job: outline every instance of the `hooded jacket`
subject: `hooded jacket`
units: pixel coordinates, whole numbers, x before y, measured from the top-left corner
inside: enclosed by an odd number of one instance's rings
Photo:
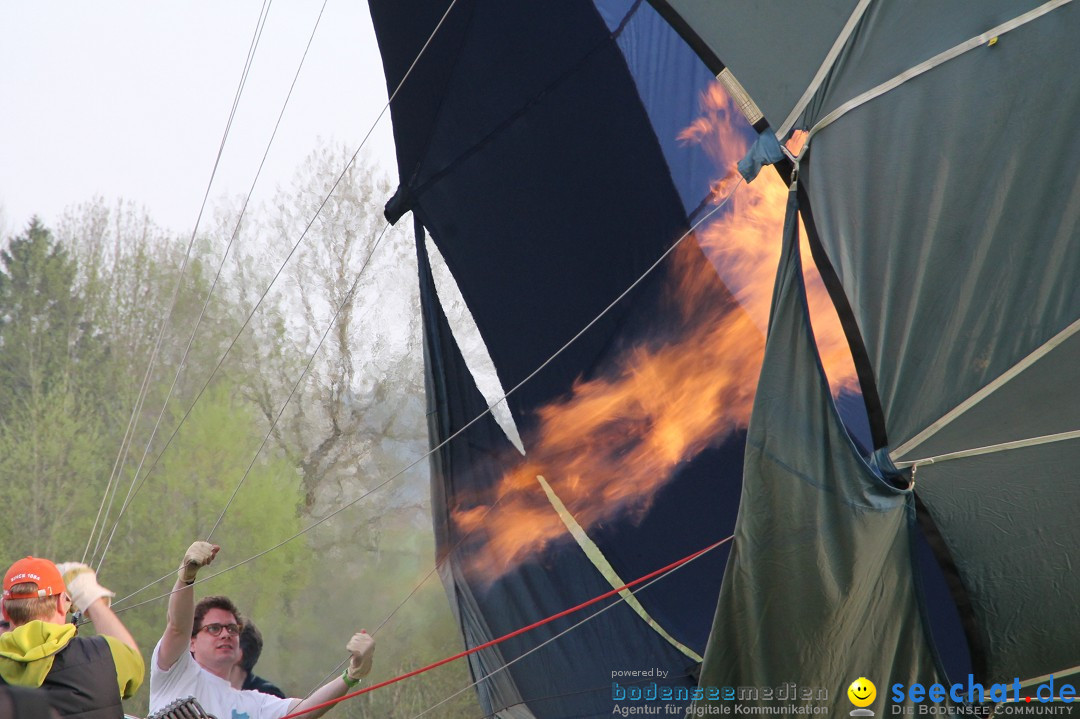
[[[84,719],[113,719],[123,716],[121,699],[129,697],[140,687],[144,673],[144,666],[141,654],[114,638],[101,636],[88,638],[76,637],[76,626],[69,624],[60,625],[34,620],[0,636],[0,682],[20,687],[39,688],[47,692],[50,703],[63,716]]]

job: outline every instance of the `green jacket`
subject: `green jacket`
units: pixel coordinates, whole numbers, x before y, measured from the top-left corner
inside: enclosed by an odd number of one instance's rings
[[[109,692],[99,685],[105,676],[114,676],[118,695],[112,695],[118,705],[119,699],[131,697],[141,685],[146,670],[140,653],[113,637],[79,638],[76,627],[70,624],[59,625],[40,621],[32,621],[0,636],[0,681],[9,685],[49,690],[54,706],[63,705],[68,698],[58,695],[83,681],[90,683],[94,693]],[[65,659],[72,651],[81,656],[79,663],[68,668]],[[102,697],[102,702],[109,702],[108,697]],[[80,662],[89,661],[93,666]],[[62,678],[55,674],[64,673]]]

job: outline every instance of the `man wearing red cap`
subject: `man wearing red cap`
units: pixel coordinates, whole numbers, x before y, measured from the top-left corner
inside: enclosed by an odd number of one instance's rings
[[[289,713],[303,711],[344,695],[371,671],[374,640],[363,631],[354,635],[345,646],[351,657],[342,675],[333,679],[306,698],[282,698],[252,690],[238,690],[231,686],[230,676],[240,656],[239,641],[243,620],[234,604],[224,596],[206,597],[196,605],[193,586],[198,570],[212,561],[220,547],[198,540],[190,546],[178,572],[178,577],[169,600],[166,629],[153,652],[150,683],[150,712],[157,712],[179,699],[192,695],[205,711],[222,719],[278,719]],[[310,710],[305,716],[314,718],[323,715],[330,707]]]
[[[13,686],[39,688],[45,691],[51,704],[61,716],[90,719],[123,718],[122,699],[132,696],[143,682],[144,664],[134,639],[108,605],[113,593],[98,584],[95,572],[84,564],[70,563],[58,566],[46,559],[27,557],[14,563],[4,576],[2,610],[12,629],[0,636],[0,681]],[[77,636],[76,626],[65,622],[72,607],[88,615],[99,636],[85,638]]]

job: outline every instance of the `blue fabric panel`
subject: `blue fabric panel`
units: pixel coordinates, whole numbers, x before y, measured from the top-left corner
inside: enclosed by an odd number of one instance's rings
[[[670,173],[688,214],[693,212],[709,192],[711,182],[723,176],[729,169],[717,167],[699,145],[682,141],[677,138],[701,113],[700,96],[716,79],[697,56],[648,3],[623,0],[604,0],[596,3],[608,26],[618,31],[617,40],[638,91],[641,102],[651,122],[658,142],[670,169]],[[749,138],[752,134],[749,125],[738,115],[731,120]]]
[[[516,386],[593,319],[687,231],[687,212],[660,141],[640,96],[622,49],[591,3],[552,4],[538,0],[510,3],[492,0],[459,4],[392,106],[402,170],[403,193],[439,247],[468,304],[505,388]],[[692,685],[693,662],[666,642],[629,609],[621,605],[503,672],[510,680],[480,691],[485,712],[523,706],[540,718],[611,714],[611,671],[656,665],[684,686]],[[682,467],[639,516],[615,519],[593,530],[595,540],[621,577],[633,579],[720,539],[732,530],[739,488],[743,435],[716,436],[713,447]],[[551,615],[609,588],[573,541],[561,541],[492,584],[473,581],[463,567],[488,539],[479,531],[458,548],[442,575],[470,646]],[[602,373],[625,349],[679,327],[678,311],[664,304],[666,265],[640,286],[511,398],[510,406],[528,446],[537,409],[569,392],[575,381]],[[513,461],[494,422],[483,420],[438,452],[433,489],[439,550],[446,553],[461,540],[448,511],[495,484]],[[699,652],[704,651],[725,555],[717,552],[641,593],[646,610],[680,640]],[[442,441],[484,408],[440,317],[435,296],[425,295],[433,443]],[[413,23],[439,16],[445,1],[418,8],[389,0],[372,5],[389,78],[407,66],[422,34]],[[514,640],[472,662],[475,677],[483,676],[577,621],[577,616]],[[739,310],[714,272],[708,301]],[[707,261],[698,253],[692,262],[707,269]]]

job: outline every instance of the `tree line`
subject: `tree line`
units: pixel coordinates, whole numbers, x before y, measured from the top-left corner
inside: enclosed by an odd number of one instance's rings
[[[11,521],[0,524],[1,562],[32,555],[100,564],[101,583],[118,593],[114,607],[137,638],[147,663],[164,624],[165,600],[175,568],[191,540],[209,538],[223,548],[213,569],[229,570],[205,583],[200,594],[229,594],[259,626],[267,642],[256,670],[298,697],[317,687],[344,657],[344,641],[361,627],[378,633],[374,683],[461,650],[462,642],[433,565],[425,464],[369,495],[364,494],[425,453],[426,429],[415,258],[409,232],[394,228],[384,233],[381,207],[393,188],[370,164],[352,165],[320,213],[315,213],[349,158],[342,148],[319,147],[268,206],[241,214],[240,203],[223,202],[194,239],[166,232],[131,204],[95,199],[71,209],[52,228],[34,217],[0,249],[0,499]],[[459,662],[339,706],[336,716],[412,717],[470,683],[468,668]],[[478,716],[475,694],[470,689],[437,710],[437,716]],[[149,690],[144,688],[126,710],[145,713]]]

